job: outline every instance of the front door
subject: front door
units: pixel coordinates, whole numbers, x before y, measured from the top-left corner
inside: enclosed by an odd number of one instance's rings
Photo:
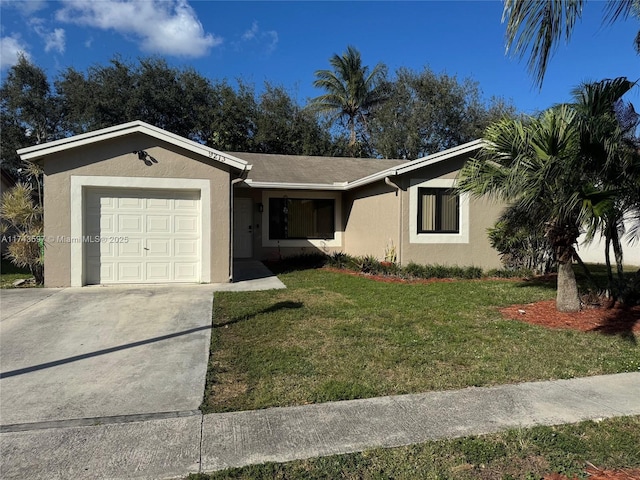
[[[253,201],[249,198],[236,198],[234,201],[234,258],[252,258],[253,229]]]

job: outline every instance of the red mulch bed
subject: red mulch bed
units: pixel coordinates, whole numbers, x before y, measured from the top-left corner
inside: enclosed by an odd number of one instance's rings
[[[640,306],[625,308],[619,305],[608,308],[601,306],[587,306],[579,312],[573,313],[564,313],[556,311],[555,300],[549,300],[523,305],[513,305],[500,310],[504,317],[550,328],[563,329],[573,329],[586,332],[593,331],[608,334],[616,334],[636,332],[640,332]]]

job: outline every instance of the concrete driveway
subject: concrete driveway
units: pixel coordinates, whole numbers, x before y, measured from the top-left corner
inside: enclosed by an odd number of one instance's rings
[[[213,289],[207,285],[187,286],[90,287],[86,288],[5,290],[0,291],[0,424],[4,426],[16,424],[143,414],[180,413],[196,410],[202,401],[210,342]]]

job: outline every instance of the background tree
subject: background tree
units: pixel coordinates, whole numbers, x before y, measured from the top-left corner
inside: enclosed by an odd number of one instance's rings
[[[585,0],[504,0],[504,5],[502,21],[506,23],[506,39],[507,51],[511,51],[521,58],[528,56],[528,69],[534,77],[536,85],[541,86],[543,82],[550,58],[559,41],[564,37],[568,41],[571,36],[576,23],[581,17]],[[603,21],[613,22],[633,15],[640,18],[640,0],[608,0]],[[634,40],[635,49],[640,55],[640,30]]]
[[[520,204],[513,207],[507,208],[493,227],[487,231],[491,246],[499,252],[502,262],[507,268],[515,270],[522,269],[530,270],[536,274],[546,274],[550,272],[554,262],[554,255],[547,240],[544,235],[544,219],[532,217],[532,213],[542,213],[540,212],[532,212],[530,208],[523,212]]]
[[[312,111],[328,115],[332,120],[337,121],[349,132],[349,140],[348,145],[351,156],[362,156],[368,143],[369,128],[368,123],[374,109],[387,99],[385,77],[387,68],[382,64],[378,64],[370,71],[368,66],[362,65],[361,54],[352,46],[348,46],[346,51],[342,55],[334,54],[329,61],[334,70],[319,70],[315,72],[316,80],[312,83],[315,87],[323,89],[328,92],[311,100],[308,106]]]
[[[8,72],[6,80],[0,89],[0,114],[2,118],[2,168],[6,168],[15,174],[20,167],[21,163],[15,151],[16,149],[58,139],[62,134],[59,128],[60,122],[60,111],[58,99],[52,92],[46,75],[43,70],[28,61],[25,57],[21,56],[16,64]]]
[[[427,68],[419,73],[402,67],[396,72],[395,79],[387,83],[388,98],[376,111],[376,115],[371,121],[371,145],[377,155],[386,158],[416,159],[481,137],[484,130],[490,123],[506,116],[511,117],[515,116],[515,107],[500,99],[492,99],[488,105],[482,101],[478,84],[469,79],[459,81],[456,77],[443,74],[439,75]]]
[[[63,72],[55,82],[57,94],[63,99],[65,127],[69,133],[75,134],[107,127],[130,121],[141,120],[179,135],[199,141],[206,123],[203,118],[209,112],[211,88],[210,82],[192,69],[179,69],[171,67],[164,60],[157,58],[141,59],[137,65],[126,63],[116,57],[106,66],[91,66],[85,75],[71,68]]]
[[[250,152],[255,151],[255,141],[257,106],[254,87],[239,80],[236,90],[227,81],[218,81],[213,84],[208,104],[208,111],[205,115],[207,127],[204,137],[206,144],[221,151]]]

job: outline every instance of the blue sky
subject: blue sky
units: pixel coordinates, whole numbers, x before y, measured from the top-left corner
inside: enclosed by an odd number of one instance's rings
[[[603,2],[586,1],[582,19],[568,44],[561,44],[552,60],[542,90],[535,88],[524,61],[505,56],[501,1],[343,2],[231,2],[180,0],[152,1],[99,0],[27,1],[0,0],[2,49],[0,56],[3,80],[20,50],[52,78],[69,65],[84,72],[88,66],[107,63],[116,53],[131,61],[154,54],[179,67],[191,66],[210,79],[242,79],[260,86],[266,80],[285,87],[302,103],[321,92],[312,87],[315,70],[329,68],[328,59],[333,53],[342,53],[349,44],[360,50],[365,64],[385,63],[391,72],[402,66],[420,71],[424,66],[462,78],[470,77],[478,82],[485,97],[500,96],[510,100],[522,111],[530,113],[568,99],[570,89],[583,81],[622,76],[640,79],[640,56],[636,55],[631,43],[640,26],[638,19],[617,22],[613,26],[601,25]],[[640,109],[639,87],[628,98]]]

